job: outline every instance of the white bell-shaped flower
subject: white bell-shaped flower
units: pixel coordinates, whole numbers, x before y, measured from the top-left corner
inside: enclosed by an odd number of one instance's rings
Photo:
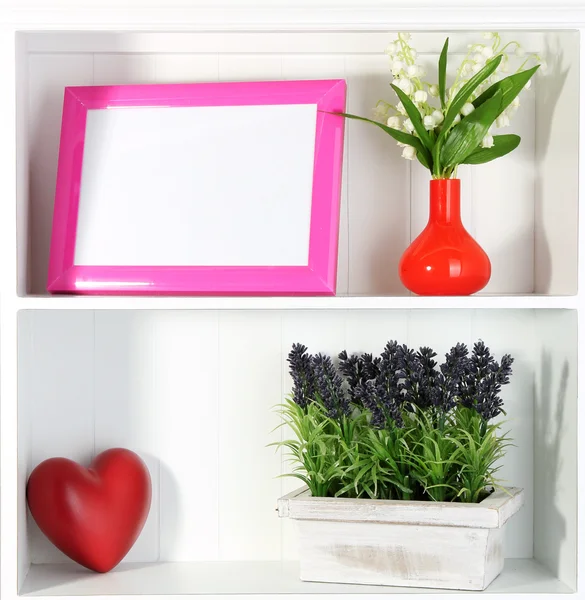
[[[402,157],[408,160],[414,160],[416,157],[417,153],[415,148],[407,145],[403,148]]]
[[[397,76],[401,74],[404,70],[406,66],[404,62],[400,60],[396,60],[392,62],[391,67],[391,71],[394,76]]]
[[[409,133],[413,133],[415,130],[414,126],[410,118],[409,118],[404,121],[404,126],[405,130],[409,132]]]
[[[406,94],[409,95],[413,92],[413,85],[411,81],[407,78],[401,78],[394,83]]]
[[[438,125],[442,123],[444,119],[443,113],[439,110],[438,109],[433,111],[432,115],[436,125]]]
[[[482,148],[492,148],[494,145],[494,139],[492,135],[491,134],[487,134],[482,140],[481,145]]]
[[[406,70],[408,77],[413,78],[418,77],[419,71],[418,66],[416,65],[409,65]]]
[[[493,47],[487,46],[483,48],[482,53],[483,56],[488,59],[494,56],[494,52],[492,48]]]
[[[387,55],[391,56],[395,55],[398,51],[398,47],[396,43],[392,42],[386,47],[385,52]]]
[[[432,130],[435,128],[436,124],[434,117],[432,115],[428,115],[423,118],[423,124],[426,130]]]
[[[459,123],[461,120],[461,115],[459,114],[457,114],[453,120],[453,124],[455,125]]]
[[[423,103],[427,102],[428,96],[427,92],[426,92],[422,90],[417,90],[414,95],[414,101],[419,103]]]
[[[438,97],[439,95],[439,89],[437,85],[434,84],[429,87],[429,94],[434,97]]]
[[[496,118],[496,127],[499,128],[504,128],[510,125],[510,120],[508,115],[505,112]]]
[[[464,104],[460,111],[463,116],[466,116],[472,113],[475,109],[474,105],[473,104],[468,102]]]
[[[396,129],[400,129],[402,125],[400,117],[396,116],[392,116],[387,119],[387,126]]]
[[[399,39],[403,41],[408,41],[411,39],[411,35],[409,33],[405,33],[403,32],[398,34]]]
[[[402,115],[405,116],[407,115],[407,112],[402,103],[403,102],[398,102],[396,106],[397,111]]]

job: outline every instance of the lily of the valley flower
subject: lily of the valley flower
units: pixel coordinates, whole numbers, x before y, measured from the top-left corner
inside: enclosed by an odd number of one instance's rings
[[[406,65],[400,60],[394,60],[391,66],[391,70],[393,75],[396,76],[400,75],[404,69]]]
[[[418,103],[423,103],[427,102],[428,96],[427,92],[426,92],[422,90],[417,90],[414,95],[414,101]]]
[[[400,33],[386,47],[385,51],[387,55],[392,76],[392,83],[408,97],[420,115],[420,120],[425,130],[432,132],[430,139],[434,141],[441,130],[447,113],[463,87],[496,56],[501,56],[500,62],[490,75],[466,98],[465,102],[451,123],[449,129],[454,127],[474,111],[474,101],[491,86],[503,77],[503,73],[516,70],[520,62],[515,59],[514,54],[522,57],[525,53],[517,41],[503,42],[498,32],[486,32],[482,34],[483,42],[467,45],[468,51],[461,62],[452,85],[446,92],[444,100],[439,104],[440,89],[438,85],[425,80],[425,70],[417,61],[417,54],[410,41],[411,37],[409,33]],[[376,120],[395,130],[403,132],[418,138],[424,132],[415,129],[414,124],[401,101],[397,98],[394,104],[381,100],[375,108]],[[520,105],[520,99],[516,97],[492,125],[478,146],[482,148],[493,148],[495,132],[500,128],[509,126],[511,119]],[[397,142],[402,149],[402,156],[410,161],[418,157],[416,148],[408,143]],[[519,67],[519,71],[530,61],[543,64],[542,58],[535,54],[530,54]],[[530,88],[530,81],[525,87]]]
[[[444,119],[443,113],[439,110],[434,110],[432,114],[432,116],[434,120],[436,125],[438,125],[442,123]]]
[[[408,160],[414,160],[416,157],[417,152],[415,148],[407,145],[403,148],[402,157]]]
[[[409,118],[404,121],[404,127],[407,131],[411,133],[414,132],[415,129],[413,124],[410,118]]]
[[[423,118],[423,124],[426,130],[432,130],[435,128],[436,124],[434,117],[432,115],[428,115]]]
[[[464,104],[460,111],[463,116],[467,116],[473,112],[475,108],[473,104],[468,102],[469,103]]]
[[[387,126],[392,128],[399,129],[400,129],[401,125],[401,121],[400,117],[396,116],[392,116],[388,118],[387,122]]]
[[[413,78],[420,77],[424,76],[424,70],[421,66],[417,65],[410,65],[407,69],[407,73],[408,77]]]
[[[400,78],[400,79],[396,81],[396,85],[406,94],[409,95],[412,93],[413,89],[413,85],[411,81],[407,78]]]

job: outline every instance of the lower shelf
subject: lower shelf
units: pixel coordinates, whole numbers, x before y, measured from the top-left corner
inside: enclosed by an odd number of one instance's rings
[[[250,595],[333,594],[436,593],[435,589],[399,588],[301,582],[298,578],[298,564],[294,562],[201,562],[197,563],[156,563],[126,564],[105,575],[98,575],[71,564],[55,565],[32,565],[20,594],[26,596],[90,596],[99,595],[116,596],[139,595],[209,595],[246,594]],[[492,593],[539,593],[554,594],[573,593],[572,589],[555,578],[535,560],[525,559],[508,559],[503,572],[486,591]]]

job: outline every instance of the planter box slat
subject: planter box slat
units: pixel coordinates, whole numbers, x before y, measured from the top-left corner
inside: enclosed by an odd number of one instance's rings
[[[518,488],[506,488],[507,491],[497,491],[478,504],[447,502],[443,503],[437,502],[356,499],[344,498],[313,498],[307,488],[302,488],[280,499],[278,504],[279,516],[302,520],[312,520],[369,522],[420,525],[439,525],[478,528],[496,528],[501,526],[516,512],[523,502],[523,491]]]

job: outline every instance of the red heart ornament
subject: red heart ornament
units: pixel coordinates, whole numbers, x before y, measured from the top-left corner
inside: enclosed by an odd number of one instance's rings
[[[89,569],[102,573],[113,569],[129,551],[140,534],[149,512],[151,500],[151,481],[147,467],[137,454],[126,449],[114,448],[99,454],[87,469],[71,460],[63,458],[51,458],[38,465],[31,474],[27,486],[27,500],[33,517],[40,529],[54,545],[70,558]]]

